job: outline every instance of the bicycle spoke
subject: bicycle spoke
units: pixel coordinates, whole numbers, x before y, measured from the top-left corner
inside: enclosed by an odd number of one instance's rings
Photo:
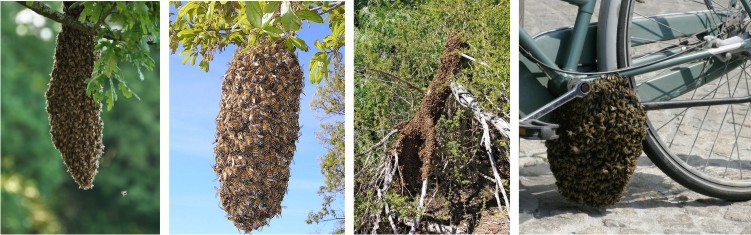
[[[662,26],[666,27],[671,30],[675,32],[679,33],[682,35],[683,35],[687,36],[691,34],[688,34],[684,33],[663,23],[656,20],[651,17],[647,17],[637,12],[633,12],[633,13],[638,15],[644,18],[654,22]]]
[[[729,103],[651,110],[647,111],[650,130],[648,138],[649,156],[657,166],[670,166],[666,168],[661,167],[668,175],[692,180],[681,184],[691,189],[713,196],[729,199],[736,197],[727,192],[741,191],[751,195],[751,157],[751,131],[751,103]],[[744,33],[749,20],[740,4],[734,5],[714,0],[691,0],[687,1],[636,3],[630,0],[630,7],[642,8],[628,14],[633,16],[631,27],[645,26],[625,36],[619,45],[632,47],[628,55],[633,60],[650,57],[659,58],[666,56],[707,50],[706,36],[725,39]],[[734,60],[722,61],[715,59],[701,60],[685,63],[636,76],[637,90],[645,98],[658,94],[675,94],[669,101],[688,101],[738,99],[751,97],[751,66],[742,55],[733,53]],[[681,22],[688,16],[699,29],[686,27],[688,22]],[[667,9],[661,4],[675,4]],[[652,31],[639,33],[647,29]],[[659,86],[648,89],[647,86]],[[747,194],[742,198],[751,198]]]
[[[734,136],[737,136],[738,131],[737,133],[735,122],[735,117],[733,105],[732,104],[727,106],[730,110],[731,114],[731,121],[733,129],[733,132]],[[730,83],[727,84],[728,92],[730,97],[735,97],[735,94],[740,83],[739,79],[735,86],[731,94],[730,87]],[[728,160],[725,167],[725,172],[722,174],[724,178],[726,174],[732,158],[733,151],[732,149],[728,157]],[[737,142],[737,138],[736,137],[735,141],[734,146]],[[739,75],[741,74],[740,72]],[[728,77],[729,79],[729,74]],[[739,78],[740,79],[740,75]]]
[[[673,137],[670,142],[669,146],[671,146],[673,145],[673,141],[675,140],[679,130],[682,125],[682,124],[685,119],[686,112],[688,109],[687,107],[684,111],[684,112],[680,112],[683,114],[677,127],[676,128],[675,132],[673,135]],[[698,89],[694,89],[691,96],[691,99],[694,99],[696,93]],[[703,69],[708,67],[706,67],[706,66],[708,62],[706,60],[704,63]],[[691,155],[689,152],[689,159]],[[706,76],[702,76],[705,78],[706,78]],[[696,140],[695,138],[694,143]],[[677,114],[676,117],[678,116]],[[697,135],[698,137],[698,132]]]

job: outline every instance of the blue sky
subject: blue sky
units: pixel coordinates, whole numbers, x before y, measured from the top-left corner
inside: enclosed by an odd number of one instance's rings
[[[170,216],[170,233],[239,233],[232,221],[227,220],[225,213],[220,207],[215,188],[220,186],[211,167],[214,162],[213,144],[215,133],[215,118],[219,109],[222,77],[226,70],[236,47],[230,46],[222,53],[215,54],[208,73],[198,69],[197,65],[181,65],[182,59],[178,54],[170,55]],[[312,46],[315,39],[320,39],[331,33],[326,21],[325,24],[303,24],[303,29],[296,34],[311,46],[310,52],[298,51],[298,57],[305,75],[305,86],[301,101],[300,123],[302,135],[298,142],[292,165],[288,191],[282,203],[283,209],[281,216],[272,219],[269,225],[253,233],[327,233],[333,230],[335,222],[307,225],[305,220],[309,211],[319,211],[322,198],[317,194],[318,187],[325,183],[320,171],[319,157],[325,154],[325,149],[315,137],[315,132],[320,131],[319,120],[315,117],[324,117],[323,113],[314,112],[310,106],[310,101],[314,97],[316,85],[309,82],[308,75],[308,65],[310,58],[316,51]],[[340,205],[336,208],[343,211],[343,198],[339,198],[334,202]],[[329,118],[324,121],[332,121],[336,119]],[[170,11],[175,12],[171,5]]]

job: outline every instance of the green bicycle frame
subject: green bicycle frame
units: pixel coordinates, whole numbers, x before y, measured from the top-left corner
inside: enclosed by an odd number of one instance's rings
[[[520,57],[520,94],[535,94],[525,96],[524,102],[520,101],[520,113],[522,117],[548,103],[567,90],[570,79],[593,80],[601,76],[573,75],[569,72],[588,72],[597,70],[596,47],[587,45],[596,45],[597,25],[590,23],[596,0],[561,0],[579,6],[574,26],[545,32],[533,37],[520,27],[519,32],[519,40],[521,48],[534,58]],[[674,49],[635,59],[631,63],[630,69],[619,71],[620,76],[636,76],[678,65],[682,65],[681,67],[650,79],[639,86],[637,92],[642,102],[667,101],[694,89],[723,75],[722,69],[731,69],[742,65],[737,61],[726,63],[719,60],[715,56],[751,48],[751,40],[746,40],[741,44],[703,50],[678,56],[673,56],[681,52],[682,48]],[[632,45],[640,45],[655,41],[662,41],[706,34],[707,27],[727,18],[726,12],[714,11],[702,11],[664,15],[647,18],[634,18],[631,27]],[[740,0],[745,10],[751,12],[750,0]],[[701,74],[705,79],[696,79]],[[539,62],[545,66],[538,66]]]

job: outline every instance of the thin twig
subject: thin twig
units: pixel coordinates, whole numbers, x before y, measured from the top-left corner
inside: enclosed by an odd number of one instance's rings
[[[389,137],[395,133],[398,132],[398,129],[394,129],[385,136],[377,143],[372,146],[363,152],[360,153],[355,156],[359,157],[362,156],[372,151],[377,147],[384,144],[388,141]]]
[[[398,76],[382,70],[364,67],[356,67],[356,71],[363,73],[366,72],[374,72],[379,74],[384,75],[393,79],[395,79],[399,81],[409,88],[413,90],[418,92],[423,93],[422,89],[419,88],[404,80]]]
[[[100,28],[100,27],[108,15],[115,9],[116,5],[116,3],[110,3],[112,4],[108,11],[101,15],[101,16],[97,22],[94,27],[94,29],[96,29]]]
[[[344,2],[342,1],[334,3],[333,4],[329,6],[329,8],[325,11],[321,12],[320,16],[321,15],[326,14],[335,9],[340,7],[344,5]],[[321,8],[319,7],[318,7],[319,9]]]
[[[488,125],[486,121],[482,118],[481,123],[483,127],[483,134],[482,141],[485,146],[491,164],[491,168],[495,178],[496,184],[495,191],[495,195],[498,206],[499,211],[502,215],[503,212],[500,200],[497,193],[499,188],[502,193],[506,208],[510,205],[503,185],[499,174],[497,170],[490,142],[490,133]]]

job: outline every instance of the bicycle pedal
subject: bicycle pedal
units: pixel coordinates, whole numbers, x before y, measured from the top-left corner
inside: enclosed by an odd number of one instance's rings
[[[543,122],[535,119],[531,120],[520,122],[519,127],[519,137],[529,140],[553,140],[558,139],[559,136],[555,133],[560,125],[549,123]]]

